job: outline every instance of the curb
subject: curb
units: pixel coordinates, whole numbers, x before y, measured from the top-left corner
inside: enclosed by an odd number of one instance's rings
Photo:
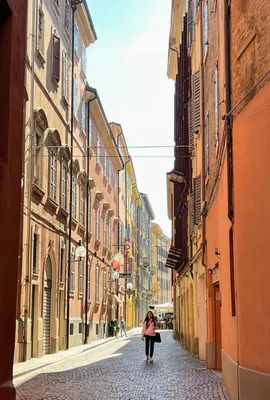
[[[76,354],[72,354],[63,358],[63,359],[55,361],[49,361],[43,364],[44,365],[35,366],[26,370],[19,372],[16,374],[13,373],[13,380],[36,371],[47,367],[51,365],[57,365],[57,364],[70,359],[74,357],[78,357],[80,355],[98,347],[104,345],[113,341],[117,338],[115,336],[110,338],[105,339],[105,341],[101,343],[99,343],[91,342],[93,343],[90,348],[83,349]],[[132,329],[131,331],[130,331],[126,333],[132,334],[134,333]],[[76,347],[73,348],[76,349]]]

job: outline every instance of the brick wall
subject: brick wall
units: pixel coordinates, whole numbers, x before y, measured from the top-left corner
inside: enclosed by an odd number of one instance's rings
[[[270,2],[263,0],[235,0],[231,2],[231,44],[232,50],[231,54],[232,76],[232,96],[233,106],[241,100],[250,90],[266,73],[270,68]],[[239,112],[245,103],[249,101],[265,82],[265,80],[246,100],[236,111]],[[269,74],[267,80],[270,79]]]

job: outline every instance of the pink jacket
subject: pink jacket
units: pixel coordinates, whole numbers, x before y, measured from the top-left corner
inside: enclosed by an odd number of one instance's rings
[[[153,336],[155,336],[156,333],[155,332],[156,327],[155,326],[154,321],[153,323],[152,319],[150,323],[148,323],[148,327],[147,328],[147,323],[145,322],[143,323],[142,332],[142,337],[144,337],[144,335]]]

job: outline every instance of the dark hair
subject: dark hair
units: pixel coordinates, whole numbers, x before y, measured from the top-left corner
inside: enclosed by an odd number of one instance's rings
[[[152,315],[152,320],[155,326],[156,326],[156,322],[155,317],[152,311],[150,310],[149,310],[146,315],[144,322],[148,323],[150,321],[148,317],[148,315],[149,311]]]

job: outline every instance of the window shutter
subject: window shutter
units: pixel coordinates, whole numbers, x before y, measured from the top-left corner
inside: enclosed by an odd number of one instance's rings
[[[188,16],[187,14],[188,20],[188,47],[190,48],[192,44],[193,38],[194,20],[194,4],[193,0],[189,0],[188,3]]]
[[[192,77],[192,88],[193,104],[194,132],[198,132],[198,131],[200,127],[201,114],[200,110],[201,108],[200,89],[200,71],[197,71]]]
[[[199,225],[199,224],[201,220],[201,175],[200,175],[195,178],[194,186],[195,190],[195,200],[194,198],[195,203],[194,207],[195,217],[195,222],[194,220],[195,225]]]
[[[195,218],[194,211],[194,190],[191,194],[190,199],[190,217],[191,231],[191,235],[192,237],[195,233],[195,226],[194,222]]]
[[[60,38],[54,34],[53,35],[53,78],[57,81],[55,82],[59,82],[60,78]]]
[[[194,148],[194,113],[193,102],[192,98],[191,98],[188,103],[188,115],[189,133],[189,149],[191,152]]]
[[[62,60],[63,70],[62,68],[63,76],[62,82],[63,88],[63,97],[67,102],[69,98],[69,74],[68,76],[69,70],[67,54],[65,50],[63,50],[62,56]]]

